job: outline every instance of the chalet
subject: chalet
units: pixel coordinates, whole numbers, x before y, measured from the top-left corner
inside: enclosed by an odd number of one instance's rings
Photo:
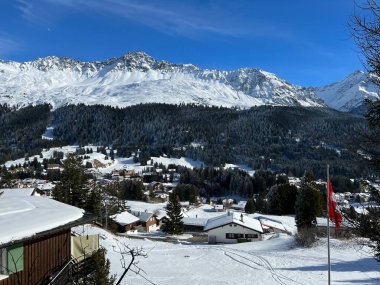
[[[124,175],[126,178],[130,178],[135,176],[136,175],[135,170],[131,169],[125,169],[124,171]]]
[[[228,212],[224,215],[209,219],[206,224],[204,229],[208,234],[208,239],[209,243],[233,243],[254,241],[258,241],[262,239],[263,230],[260,221],[244,215],[243,213],[233,212]]]
[[[204,232],[204,228],[207,223],[208,219],[204,218],[197,218],[185,217],[182,219],[184,228],[184,232]]]
[[[41,195],[44,196],[52,196],[52,191],[55,187],[56,185],[50,182],[46,182],[44,183],[38,183],[36,186],[36,192]]]
[[[236,210],[240,211],[244,211],[247,201],[240,201],[236,204],[232,204],[230,208]]]
[[[149,232],[155,231],[157,230],[159,226],[159,222],[156,215],[152,213],[144,212],[136,211],[138,212],[132,212],[133,215],[139,218],[139,225],[144,231]]]
[[[118,231],[121,233],[125,233],[134,229],[138,225],[139,219],[139,218],[133,215],[126,211],[119,214],[117,214],[111,217],[113,221],[115,221],[118,225]]]
[[[61,165],[57,164],[48,164],[47,167],[47,171],[55,171],[59,172],[64,168]]]
[[[84,216],[84,211],[75,207],[58,202],[54,200],[42,197],[28,196],[12,196],[4,197],[0,196],[0,285],[12,285],[17,284],[21,285],[64,284],[68,284],[69,279],[72,266],[77,260],[72,258],[72,249],[71,227],[88,222],[89,218]]]

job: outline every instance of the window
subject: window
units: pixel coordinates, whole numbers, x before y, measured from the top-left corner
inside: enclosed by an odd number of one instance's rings
[[[233,239],[244,238],[244,234],[232,233],[226,233],[226,239]]]
[[[0,274],[2,275],[6,275],[11,274],[22,271],[24,268],[24,249],[22,244],[14,244],[16,245],[8,246],[10,247],[0,249]]]
[[[258,234],[245,234],[245,238],[258,238]]]

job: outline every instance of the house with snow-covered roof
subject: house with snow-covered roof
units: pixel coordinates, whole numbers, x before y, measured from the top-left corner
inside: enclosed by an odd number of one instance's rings
[[[258,241],[262,239],[263,230],[260,221],[238,212],[229,212],[224,215],[209,219],[205,225],[204,229],[208,234],[208,239],[209,243],[234,243],[243,242]]]
[[[80,247],[73,248],[79,239],[71,236],[71,227],[88,222],[89,218],[85,216],[83,210],[45,197],[29,196],[24,195],[18,196],[6,196],[0,195],[0,285],[10,285],[17,284],[21,285],[64,284],[68,283],[71,266],[76,263],[78,257],[82,256],[81,262],[86,262]],[[87,251],[87,257],[99,248],[93,245],[91,252]]]
[[[141,229],[147,232],[149,232],[156,231],[159,227],[159,222],[157,219],[157,215],[153,213],[137,211],[132,211],[132,214],[138,218],[139,220],[139,222],[138,227],[139,225]]]
[[[207,218],[203,218],[183,217],[182,219],[184,230],[184,232],[203,232],[204,230],[205,225],[206,225],[208,220]]]
[[[121,233],[125,233],[132,230],[137,226],[139,221],[140,221],[139,218],[126,211],[112,216],[110,218],[118,224],[118,231]]]

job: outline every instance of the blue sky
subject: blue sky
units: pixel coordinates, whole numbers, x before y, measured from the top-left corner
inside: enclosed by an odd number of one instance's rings
[[[0,2],[0,59],[26,61],[50,55],[67,56],[82,60],[100,60],[121,55],[131,51],[144,51],[156,58],[178,63],[192,63],[204,68],[212,68],[229,70],[244,67],[260,68],[274,73],[290,82],[307,86],[319,86],[342,79],[357,69],[363,69],[360,59],[360,53],[355,46],[348,27],[348,22],[354,10],[353,0],[9,0]]]

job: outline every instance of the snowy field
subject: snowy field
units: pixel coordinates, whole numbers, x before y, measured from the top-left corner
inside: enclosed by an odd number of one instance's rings
[[[327,255],[326,240],[321,240],[314,248],[302,248],[295,246],[293,237],[284,234],[266,241],[231,245],[192,244],[185,242],[172,243],[144,240],[129,239],[124,237],[116,237],[101,229],[87,225],[75,228],[75,232],[87,234],[100,233],[100,244],[108,250],[107,255],[111,262],[111,272],[119,277],[123,271],[120,262],[120,255],[113,250],[119,244],[123,243],[133,247],[142,247],[148,254],[147,258],[138,258],[138,266],[144,270],[140,272],[141,276],[129,271],[122,284],[219,284],[318,284],[327,284]],[[339,241],[333,239],[331,248],[332,264],[332,284],[380,284],[379,264],[372,258],[368,249],[356,245],[355,241]]]

